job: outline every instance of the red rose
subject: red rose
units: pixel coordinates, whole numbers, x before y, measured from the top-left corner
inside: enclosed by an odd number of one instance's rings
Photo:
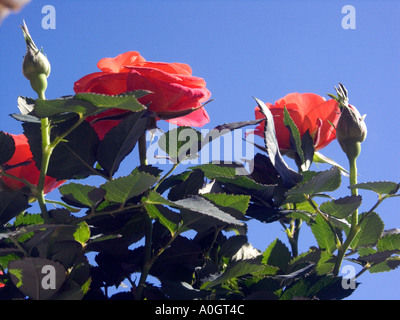
[[[335,130],[331,123],[336,127],[340,114],[340,110],[336,101],[332,99],[327,101],[322,97],[316,94],[310,93],[291,93],[275,102],[275,104],[265,103],[274,117],[274,121],[278,144],[280,149],[284,152],[290,150],[290,133],[284,124],[283,119],[283,112],[285,106],[299,130],[301,137],[308,130],[314,141],[314,147],[316,151],[323,148],[336,138]],[[264,122],[257,126],[254,133],[263,138]],[[257,106],[255,111],[256,119],[265,118]]]
[[[33,158],[28,142],[27,138],[22,134],[18,135],[14,135],[10,134],[14,140],[15,144],[15,151],[12,157],[6,164],[11,166],[19,164],[25,162],[29,162],[29,164],[20,166],[7,170],[6,173],[22,179],[23,179],[32,184],[37,185],[39,181],[40,172],[37,168],[34,162]],[[12,178],[4,176],[0,178],[5,185],[9,188],[13,190],[18,190],[26,185],[22,182]],[[44,193],[48,193],[63,183],[65,181],[59,181],[52,177],[46,176],[44,186]]]
[[[168,120],[170,122],[182,126],[193,126],[200,127],[209,122],[209,116],[201,105],[210,98],[210,93],[205,86],[205,81],[201,78],[192,76],[192,71],[189,65],[180,63],[147,62],[138,52],[126,52],[114,58],[105,58],[100,60],[97,65],[102,72],[98,72],[87,75],[75,82],[74,89],[75,93],[88,92],[114,95],[136,90],[147,90],[153,92],[138,100],[145,105],[149,105],[150,110],[161,115],[176,112],[198,109],[186,115]],[[92,125],[101,140],[112,127],[118,124],[119,120],[109,120],[99,121],[97,120],[107,116],[121,114],[127,111],[112,109],[88,118],[89,122],[96,120]]]

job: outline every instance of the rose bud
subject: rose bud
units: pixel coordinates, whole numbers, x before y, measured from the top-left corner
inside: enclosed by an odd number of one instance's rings
[[[367,133],[367,128],[364,119],[366,115],[362,116],[356,108],[348,103],[348,92],[343,84],[339,83],[338,88],[334,87],[337,93],[337,96],[328,94],[339,103],[339,107],[341,112],[336,128],[336,137],[342,149],[346,154],[349,159],[356,159],[359,155],[361,151],[361,143],[366,139]]]
[[[347,155],[358,156],[360,149],[359,144],[365,140],[367,135],[367,128],[364,119],[366,115],[361,116],[358,110],[353,106],[346,104],[341,106],[341,114],[337,125],[336,132],[336,136],[339,143],[342,149]]]
[[[39,98],[44,99],[44,94],[47,87],[47,78],[50,74],[51,68],[50,64],[46,56],[37,47],[30,36],[29,31],[24,21],[22,26],[21,26],[27,47],[27,51],[23,61],[22,70],[25,77],[29,80],[34,91],[38,94]]]

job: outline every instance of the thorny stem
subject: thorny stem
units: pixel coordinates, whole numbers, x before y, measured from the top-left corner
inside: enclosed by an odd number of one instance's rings
[[[47,173],[51,155],[56,146],[69,134],[81,124],[84,119],[83,115],[79,113],[79,120],[72,126],[62,134],[56,137],[53,142],[51,142],[50,133],[51,129],[51,125],[49,119],[45,118],[41,119],[42,150],[42,156],[41,167],[38,185],[38,193],[37,197],[44,221],[48,223],[49,218],[46,206],[46,201],[44,197],[44,187],[46,175]],[[39,99],[45,99],[44,93],[39,95]]]

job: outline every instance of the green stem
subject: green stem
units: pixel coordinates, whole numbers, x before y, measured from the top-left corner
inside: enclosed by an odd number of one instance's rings
[[[15,237],[12,236],[9,238],[14,245],[23,253],[25,257],[28,257],[29,255],[29,253],[24,249],[20,243]]]
[[[37,188],[38,192],[37,197],[44,221],[47,223],[49,222],[49,218],[46,206],[46,202],[44,196],[44,189],[45,179],[47,171],[52,150],[49,148],[50,144],[50,123],[48,118],[43,118],[45,119],[41,119],[41,125],[42,147],[42,157],[40,174]],[[42,100],[46,99],[44,90],[38,90],[38,98]]]
[[[145,233],[145,255],[142,269],[140,278],[135,297],[136,300],[142,300],[143,293],[145,286],[146,280],[151,268],[153,263],[154,263],[152,257],[152,240],[153,226],[152,219],[149,217],[146,218]]]
[[[168,176],[178,167],[179,163],[178,161],[177,163],[175,163],[171,169],[161,178],[155,186],[153,190],[156,191],[157,189]]]
[[[358,173],[357,172],[356,157],[351,158],[353,159],[349,159],[350,169],[350,185],[352,186],[357,184],[357,177]],[[352,226],[358,224],[358,208],[352,215]],[[351,195],[356,196],[358,195],[358,190],[357,188],[353,188],[352,190],[351,188]]]
[[[298,219],[295,219],[294,222],[294,228],[292,228],[293,232],[292,233],[293,237],[291,241],[292,255],[293,257],[297,257],[298,255],[298,242],[301,224],[302,224],[302,220]],[[290,242],[290,239],[289,240]]]
[[[50,157],[52,152],[52,148],[50,148],[50,124],[48,118],[41,119],[42,148],[42,156],[41,167],[38,185],[38,193],[37,197],[44,221],[47,223],[49,220],[48,212],[47,211],[46,204],[44,196],[44,189],[45,179],[48,168]]]
[[[84,119],[81,113],[77,122],[61,135],[56,137],[53,142],[51,142],[50,133],[51,125],[48,118],[41,119],[42,150],[42,159],[39,180],[37,188],[38,192],[37,196],[42,215],[46,223],[49,221],[49,218],[46,206],[46,201],[44,197],[44,190],[45,180],[50,160],[52,153],[55,148],[64,138],[81,124]],[[41,97],[44,98],[44,93]]]
[[[146,223],[145,254],[145,258],[140,279],[135,296],[135,300],[141,300],[143,297],[143,293],[145,286],[146,280],[151,268],[160,255],[168,248],[172,245],[173,241],[184,231],[186,230],[186,225],[182,224],[179,228],[171,237],[166,244],[162,247],[154,254],[152,254],[152,233],[153,229],[152,220],[149,216]],[[195,221],[191,221],[192,224]]]
[[[338,255],[335,264],[333,272],[334,276],[338,276],[342,262],[347,251],[351,243],[360,230],[360,226],[358,222],[358,209],[352,214],[351,221],[351,226],[349,234],[347,236],[346,240],[343,245],[339,247],[338,251]],[[357,185],[357,169],[356,160],[358,155],[354,156],[348,156],[350,168],[350,185]],[[358,196],[358,189],[354,187],[351,191],[351,195]]]
[[[146,165],[148,164],[147,159],[147,152],[146,137],[146,133],[144,133],[139,139],[139,152],[140,164],[142,165]]]

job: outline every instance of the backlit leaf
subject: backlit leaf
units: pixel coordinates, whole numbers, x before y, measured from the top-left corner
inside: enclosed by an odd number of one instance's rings
[[[361,221],[360,226],[360,230],[352,242],[350,246],[354,249],[361,246],[371,246],[376,245],[384,229],[384,224],[378,214],[372,212],[363,218],[366,213],[359,215],[359,221]]]
[[[381,195],[385,194],[392,195],[396,193],[399,189],[400,188],[400,184],[395,182],[385,181],[379,181],[375,182],[369,182],[356,184],[349,187],[351,189],[356,189],[356,188],[360,189],[373,191]]]
[[[322,203],[319,209],[323,212],[340,219],[346,218],[352,214],[361,204],[361,196],[356,196],[352,195],[354,196],[350,196]]]
[[[129,199],[133,197],[141,194],[152,186],[157,182],[159,178],[147,173],[143,172],[136,172],[136,173],[123,177],[118,178],[107,182],[100,187],[106,191],[105,199],[111,202],[124,203]]]

